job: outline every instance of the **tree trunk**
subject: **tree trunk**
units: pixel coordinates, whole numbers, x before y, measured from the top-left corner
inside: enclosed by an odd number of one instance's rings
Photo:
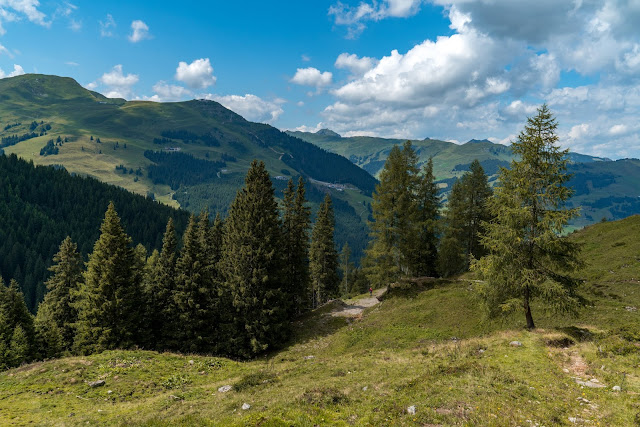
[[[527,329],[531,330],[536,328],[533,319],[531,311],[530,302],[530,292],[528,286],[525,289],[523,306],[524,306],[525,313],[527,324]]]

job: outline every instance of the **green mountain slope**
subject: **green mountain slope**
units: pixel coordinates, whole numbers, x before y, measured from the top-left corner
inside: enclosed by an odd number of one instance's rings
[[[312,204],[318,205],[324,192],[330,192],[336,201],[337,233],[340,244],[348,241],[356,253],[361,253],[366,237],[367,202],[376,182],[370,175],[342,157],[285,134],[268,125],[250,122],[213,101],[195,100],[186,102],[160,103],[111,99],[85,89],[72,79],[53,76],[30,74],[0,80],[0,147],[7,153],[14,153],[37,164],[61,164],[71,173],[92,176],[104,182],[117,185],[139,194],[152,194],[155,199],[173,206],[180,206],[193,211],[203,208],[224,213],[240,185],[251,161],[256,158],[264,161],[270,173],[284,183],[291,176],[303,175],[318,190],[310,193]],[[157,162],[149,151],[175,153],[183,156],[179,162]],[[193,158],[209,162],[207,179],[203,182],[195,178],[201,171],[192,168],[203,163],[189,161]],[[179,178],[170,182],[162,178],[169,174]],[[154,177],[149,177],[149,169],[155,166]],[[338,184],[337,188],[331,188],[330,184]]]
[[[363,316],[350,319],[328,315],[343,306],[336,301],[297,321],[295,337],[286,349],[246,363],[221,358],[140,351],[112,351],[88,357],[73,357],[27,365],[0,374],[0,424],[210,425],[634,425],[638,413],[637,396],[640,391],[640,331],[637,321],[640,241],[640,216],[620,221],[594,225],[569,236],[583,245],[586,267],[578,275],[584,279],[583,295],[591,301],[576,318],[545,314],[540,306],[534,308],[540,329],[530,332],[523,329],[523,314],[498,320],[485,321],[473,294],[474,281],[428,282],[404,289],[395,288],[378,304],[364,311]],[[100,387],[91,387],[89,383],[101,379],[106,383]],[[361,305],[364,297],[347,302]],[[225,386],[232,386],[228,392],[218,391]],[[519,340],[521,347],[509,344]]]
[[[569,204],[582,207],[581,217],[572,222],[572,226],[581,227],[605,219],[620,219],[640,212],[640,162],[636,159],[625,159],[617,161],[570,152],[569,174],[573,172],[574,176],[569,185],[575,187],[576,193]],[[425,139],[412,142],[419,156],[420,163],[425,163],[432,156],[434,160],[434,171],[445,194],[455,179],[467,171],[472,161],[478,159],[489,176],[491,181],[495,179],[500,166],[507,167],[513,156],[509,147],[484,140],[473,140],[461,145],[439,140]],[[403,144],[404,140],[367,137],[354,137],[344,138],[334,132],[325,129],[315,133],[289,132],[289,134],[313,143],[325,149],[346,157],[375,176],[380,172],[392,145]]]

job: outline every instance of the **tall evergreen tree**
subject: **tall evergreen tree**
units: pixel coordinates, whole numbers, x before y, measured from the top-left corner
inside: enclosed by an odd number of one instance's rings
[[[560,311],[573,310],[580,306],[581,300],[576,292],[579,281],[570,276],[580,266],[579,247],[560,235],[570,219],[578,215],[578,209],[567,209],[564,204],[574,191],[565,186],[570,177],[566,172],[568,150],[562,150],[557,146],[558,137],[556,133],[557,123],[547,106],[543,105],[538,110],[537,115],[527,120],[527,124],[511,147],[517,159],[512,161],[509,169],[501,168],[499,183],[490,202],[490,209],[495,219],[485,224],[486,230],[481,240],[490,253],[477,264],[479,268],[488,281],[481,294],[490,311],[509,311],[519,308],[523,309],[528,329],[535,328],[531,307],[532,300],[537,299],[544,301],[546,307]]]
[[[439,268],[444,276],[460,273],[468,269],[471,259],[478,259],[485,255],[486,251],[480,242],[480,235],[482,231],[482,224],[490,221],[491,215],[488,204],[492,191],[488,184],[487,177],[479,161],[475,159],[471,164],[469,172],[465,173],[462,178],[454,183],[449,199],[448,207],[445,217],[445,229],[442,247],[447,253],[439,259]],[[458,246],[459,253],[455,252],[454,245]]]
[[[330,299],[338,296],[340,280],[338,273],[338,255],[335,247],[334,234],[335,221],[334,216],[331,197],[327,193],[323,202],[319,208],[313,229],[310,250],[310,266],[312,297],[312,305],[314,308]]]
[[[49,359],[59,357],[65,348],[64,343],[63,334],[58,326],[52,309],[52,305],[43,303],[38,307],[38,311],[34,321],[35,331],[35,342],[37,353],[37,357],[43,359]]]
[[[413,222],[416,215],[415,194],[417,172],[417,156],[408,140],[401,150],[397,145],[392,148],[380,176],[380,181],[373,195],[372,210],[374,221],[369,223],[371,242],[366,254],[369,259],[369,279],[376,286],[381,286],[397,280],[403,274],[410,274],[412,247],[415,242],[415,228]]]
[[[274,189],[264,163],[254,160],[246,176],[245,185],[237,194],[224,225],[224,250],[220,264],[235,312],[235,336],[230,339],[234,353],[242,357],[251,357],[283,342],[289,331],[286,297],[282,276],[283,262],[281,228],[277,205],[274,195]]]
[[[175,304],[174,297],[176,274],[177,240],[173,219],[169,218],[163,238],[162,248],[159,253],[151,255],[147,263],[148,271],[144,289],[147,313],[146,321],[148,330],[147,345],[151,348],[158,350],[177,348],[178,316]]]
[[[210,351],[215,344],[210,333],[210,323],[209,319],[210,309],[209,305],[212,298],[213,289],[207,281],[207,267],[205,242],[203,236],[206,232],[202,229],[203,225],[196,216],[192,215],[183,237],[183,246],[176,264],[176,290],[174,294],[174,299],[178,313],[177,324],[179,328],[179,335],[180,349],[184,351],[197,352]]]
[[[110,202],[100,229],[101,233],[89,257],[79,300],[76,305],[78,312],[77,332],[74,346],[79,352],[86,353],[98,352],[106,349],[127,348],[136,344],[140,330],[140,306],[141,286],[138,273],[135,269],[138,263],[134,250],[131,246],[131,238],[125,233],[113,203]]]
[[[62,340],[61,345],[63,350],[68,350],[72,348],[78,314],[74,301],[77,297],[80,286],[82,282],[83,264],[82,258],[77,249],[77,245],[67,236],[60,245],[59,250],[53,258],[54,263],[48,270],[53,274],[46,282],[48,292],[38,310],[44,310],[39,323],[44,326],[43,321],[51,317],[61,335]]]
[[[29,312],[26,306],[23,294],[20,290],[18,283],[12,279],[8,288],[0,281],[0,367],[9,367],[18,366],[20,363],[31,360],[35,354],[34,343],[35,333],[33,321],[33,317]]]
[[[415,276],[436,276],[436,270],[438,235],[437,229],[440,201],[433,171],[433,162],[431,157],[424,167],[423,175],[417,178],[417,183],[415,193],[415,203],[413,223],[414,232],[411,240],[412,244],[407,250],[411,264],[408,272]]]
[[[289,310],[290,316],[301,313],[304,309],[309,285],[309,243],[310,209],[306,204],[304,181],[300,176],[296,190],[292,179],[289,180],[287,188],[284,192],[284,211],[282,221],[283,253],[285,258],[283,282],[285,286],[285,290],[289,296],[290,305]]]
[[[351,250],[348,244],[349,243],[345,243],[339,255],[339,261],[340,269],[342,274],[341,293],[346,297],[348,297],[353,287],[353,277],[355,269],[355,265],[351,260]]]

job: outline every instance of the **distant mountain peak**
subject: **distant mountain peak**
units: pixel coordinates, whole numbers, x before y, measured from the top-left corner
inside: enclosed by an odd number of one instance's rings
[[[491,143],[492,142],[487,139],[484,139],[480,140],[476,139],[472,139],[468,141],[467,144],[487,143]]]
[[[320,129],[320,130],[316,132],[316,135],[326,136],[335,137],[341,138],[341,135],[329,129],[325,128],[324,129]]]

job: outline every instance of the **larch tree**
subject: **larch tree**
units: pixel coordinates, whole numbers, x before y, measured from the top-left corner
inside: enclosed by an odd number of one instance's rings
[[[254,160],[245,178],[245,185],[237,194],[230,207],[228,216],[224,223],[223,252],[220,264],[225,281],[225,286],[230,295],[233,311],[235,334],[229,338],[230,347],[235,355],[248,358],[281,344],[288,336],[289,322],[285,288],[283,281],[283,251],[280,220],[273,185],[263,162]]]
[[[312,305],[314,308],[330,299],[338,296],[340,280],[338,273],[338,255],[335,246],[334,235],[335,221],[331,197],[326,193],[323,203],[320,206],[316,216],[316,220],[313,228],[310,249],[310,259],[311,291]]]
[[[480,240],[490,253],[475,264],[487,281],[479,291],[491,313],[520,309],[524,311],[527,329],[535,328],[531,304],[536,299],[544,302],[547,308],[556,311],[573,311],[581,305],[581,299],[577,293],[578,281],[570,275],[581,265],[578,245],[561,236],[564,229],[570,219],[578,216],[578,209],[567,209],[564,204],[574,191],[565,186],[570,177],[566,172],[568,150],[560,149],[556,132],[557,122],[546,105],[542,105],[534,117],[528,118],[526,126],[512,145],[512,150],[517,159],[512,161],[509,169],[502,168],[494,196],[488,205],[495,219],[484,224],[485,230]]]

